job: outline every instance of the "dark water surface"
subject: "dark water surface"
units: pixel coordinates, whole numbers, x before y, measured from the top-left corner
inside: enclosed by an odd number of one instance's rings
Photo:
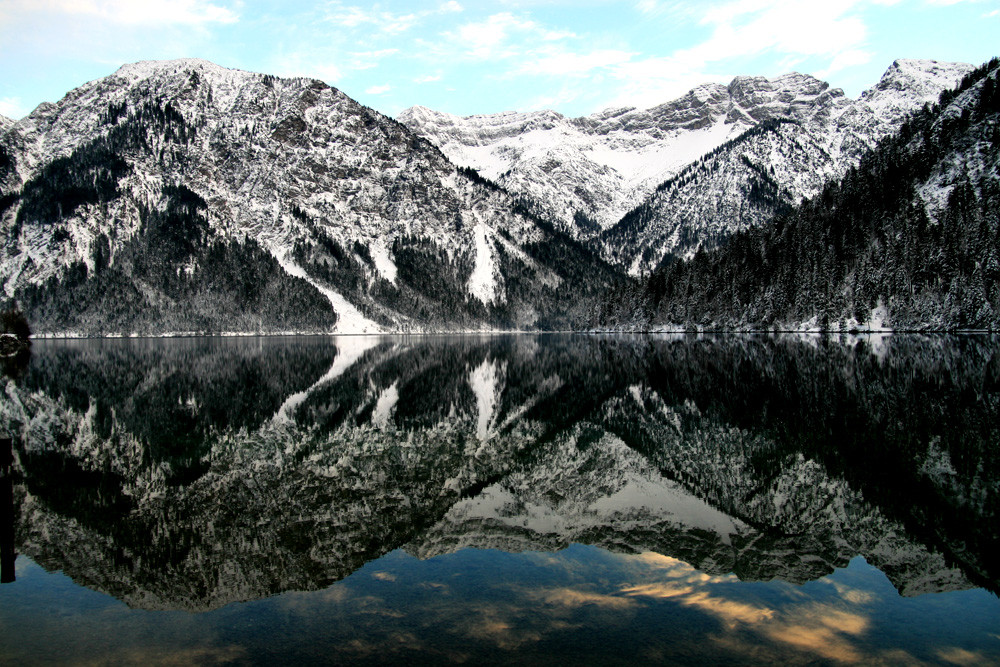
[[[0,537],[4,582],[0,587],[0,663],[365,663],[674,664],[996,664],[1000,654],[1000,339],[989,337],[780,338],[768,337],[381,337],[38,341],[29,360],[6,360],[0,378],[0,438],[11,437],[10,454],[0,451]]]

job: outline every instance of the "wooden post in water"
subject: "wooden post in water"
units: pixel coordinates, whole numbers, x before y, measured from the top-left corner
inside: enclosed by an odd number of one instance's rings
[[[15,582],[15,564],[16,556],[14,544],[13,466],[13,441],[9,438],[0,438],[0,584]]]

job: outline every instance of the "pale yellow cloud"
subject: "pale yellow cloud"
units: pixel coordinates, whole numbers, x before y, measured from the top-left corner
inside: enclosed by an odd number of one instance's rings
[[[940,659],[947,663],[967,667],[993,664],[992,660],[988,660],[982,653],[971,651],[957,647],[949,647],[938,651],[937,654]]]
[[[604,594],[567,588],[557,588],[530,592],[530,596],[535,598],[547,604],[573,608],[587,606],[594,606],[621,610],[636,607],[638,603],[634,600],[626,597]]]

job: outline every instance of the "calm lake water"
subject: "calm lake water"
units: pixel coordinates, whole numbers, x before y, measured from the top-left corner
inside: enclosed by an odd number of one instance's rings
[[[8,453],[0,451],[0,501],[3,583],[0,587],[0,663],[312,663],[707,664],[1000,664],[1000,339],[989,337],[606,337],[582,336],[423,337],[375,337],[37,341],[30,357],[3,361],[0,437],[12,438]]]

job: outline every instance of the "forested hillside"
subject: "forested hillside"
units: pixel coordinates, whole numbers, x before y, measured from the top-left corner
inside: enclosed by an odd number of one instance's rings
[[[652,273],[641,288],[621,290],[610,296],[592,318],[596,327],[697,326],[708,328],[803,328],[994,329],[1000,326],[1000,256],[997,251],[1000,208],[1000,92],[997,81],[1000,60],[994,59],[967,75],[955,90],[943,92],[937,105],[927,106],[910,118],[897,134],[881,142],[840,180],[828,183],[819,195],[763,226],[735,234],[723,248],[700,252],[688,261],[668,261]]]

